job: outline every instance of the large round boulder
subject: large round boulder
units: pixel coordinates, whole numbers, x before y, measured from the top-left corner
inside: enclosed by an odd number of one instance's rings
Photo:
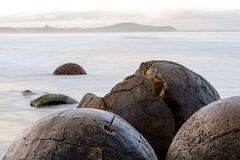
[[[81,101],[78,107],[81,108],[95,108],[104,110],[109,111],[120,116],[126,120],[138,130],[148,141],[154,149],[159,159],[164,159],[167,152],[169,146],[173,138],[175,125],[174,124],[174,120],[171,112],[164,102],[157,97],[154,91],[153,86],[151,81],[144,76],[137,76],[133,75],[128,77],[122,82],[113,87],[110,93],[109,93],[103,97],[98,97],[93,94],[86,94]]]
[[[226,98],[210,104],[200,110],[190,117],[177,133],[168,151],[167,160],[174,160],[178,159],[181,160],[185,159],[192,160],[240,160],[240,97],[232,97],[230,98]]]
[[[73,63],[67,63],[65,64],[64,64],[60,66],[55,70],[53,74],[56,75],[77,75],[86,74],[86,72],[80,65]]]
[[[138,75],[143,75],[147,77],[151,80],[154,86],[155,92],[159,98],[164,101],[171,110],[174,118],[176,127],[176,132],[180,128],[185,121],[194,113],[202,107],[210,103],[220,99],[219,95],[212,85],[205,79],[201,76],[185,67],[179,64],[173,62],[167,61],[150,61],[146,62],[143,62],[138,69],[135,74]]]
[[[74,109],[60,112],[48,116],[38,121],[19,138],[10,148],[7,154],[5,155],[4,160],[17,160],[21,159],[28,160],[98,160],[100,159],[105,160],[140,160],[138,159],[147,160],[158,160],[153,150],[149,144],[140,133],[135,130],[131,125],[121,118],[111,113],[104,111],[93,109]]]

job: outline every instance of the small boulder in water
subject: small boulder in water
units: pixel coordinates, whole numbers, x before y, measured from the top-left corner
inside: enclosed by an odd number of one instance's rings
[[[60,66],[55,70],[53,74],[56,75],[77,75],[86,74],[86,72],[80,65],[73,63],[67,63],[65,64],[64,64]]]
[[[31,106],[33,107],[37,107],[38,109],[38,107],[54,105],[67,104],[74,104],[78,102],[74,99],[68,96],[61,94],[46,94],[44,95],[43,95],[37,98],[32,101],[31,102]]]
[[[34,93],[30,90],[26,90],[22,92],[23,97],[24,96],[28,96],[36,94]]]

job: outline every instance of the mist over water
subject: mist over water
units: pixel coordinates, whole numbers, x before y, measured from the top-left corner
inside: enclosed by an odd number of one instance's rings
[[[41,117],[54,112],[68,108],[76,108],[77,105],[63,105],[40,109],[30,107],[30,101],[40,95],[47,92],[52,93],[60,93],[68,95],[80,101],[82,97],[85,93],[91,92],[99,96],[105,95],[111,88],[125,77],[135,72],[141,62],[151,60],[168,60],[177,62],[191,69],[206,78],[217,90],[222,97],[227,97],[236,95],[240,95],[240,32],[168,32],[166,33],[112,33],[106,34],[102,33],[96,34],[1,34],[0,37],[0,159],[5,153],[8,147],[15,138],[28,126]],[[88,75],[78,76],[53,76],[52,74],[56,67],[66,62],[71,62],[78,63],[87,71]],[[38,94],[31,96],[22,96],[21,92],[28,89]]]

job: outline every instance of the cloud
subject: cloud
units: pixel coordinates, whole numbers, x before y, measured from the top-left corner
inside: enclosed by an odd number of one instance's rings
[[[173,24],[171,25],[176,25],[184,29],[236,29],[240,30],[240,20],[239,22],[240,16],[240,10],[230,11],[201,11],[181,10],[183,11],[172,12],[170,17],[167,17],[169,23]]]
[[[32,22],[51,21],[69,21],[82,19],[91,21],[92,20],[104,20],[123,18],[129,18],[133,17],[135,18],[141,16],[141,14],[137,14],[125,12],[102,11],[83,11],[81,12],[55,12],[41,13],[37,13],[33,14],[23,13],[6,16],[0,16],[0,21],[3,22],[21,22],[23,21],[28,22]]]
[[[62,27],[94,27],[108,25],[121,22],[129,22],[129,21],[143,24],[154,25],[169,25],[174,26],[179,29],[240,29],[240,10],[224,11],[213,11],[191,10],[167,10],[169,11],[149,12],[144,12],[110,11],[92,11],[70,12],[58,12],[36,13],[23,13],[12,15],[4,16],[0,16],[0,24],[7,26],[42,26],[47,24],[51,26]]]

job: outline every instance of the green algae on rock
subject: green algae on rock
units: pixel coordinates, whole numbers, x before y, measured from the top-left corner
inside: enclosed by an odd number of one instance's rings
[[[30,105],[33,107],[39,108],[39,107],[55,105],[66,104],[74,104],[78,102],[74,99],[68,96],[61,94],[45,94],[41,96],[33,100],[32,100]]]

